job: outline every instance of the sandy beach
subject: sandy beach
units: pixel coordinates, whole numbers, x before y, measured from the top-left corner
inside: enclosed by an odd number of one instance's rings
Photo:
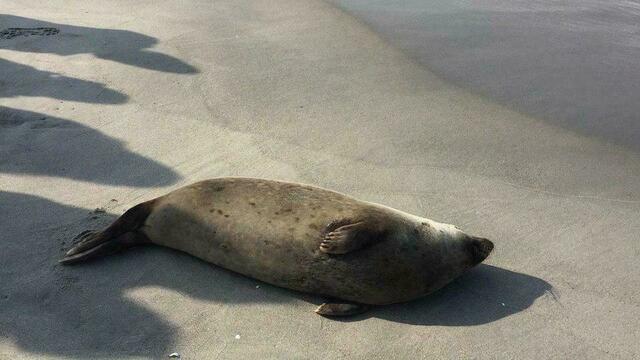
[[[616,103],[602,98],[597,107],[620,106],[618,128],[601,136],[599,118],[587,116],[588,126],[577,128],[578,110],[554,118],[562,104],[588,112],[585,101],[599,96],[587,91],[574,102],[548,102],[550,111],[533,112],[530,101],[489,91],[494,84],[486,74],[472,82],[448,78],[448,70],[421,57],[356,9],[314,0],[243,1],[142,1],[48,0],[27,7],[23,1],[5,0],[0,4],[0,31],[9,28],[56,28],[58,34],[0,37],[0,323],[0,359],[164,358],[176,351],[185,359],[308,358],[328,359],[451,358],[461,359],[534,358],[632,359],[640,356],[640,155],[632,140],[639,139],[630,96]],[[166,248],[144,247],[80,266],[65,267],[56,263],[77,233],[105,226],[131,206],[195,181],[219,176],[250,176],[310,183],[448,223],[492,240],[497,247],[486,263],[424,300],[378,308],[364,315],[344,321],[326,320],[312,311],[323,299],[277,288],[235,274]],[[586,84],[564,79],[568,91]]]

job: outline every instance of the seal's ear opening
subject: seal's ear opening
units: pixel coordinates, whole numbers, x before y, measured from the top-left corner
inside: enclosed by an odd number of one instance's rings
[[[494,244],[488,239],[479,237],[471,236],[468,244],[468,248],[470,252],[472,257],[473,265],[477,265],[486,259],[494,248]]]

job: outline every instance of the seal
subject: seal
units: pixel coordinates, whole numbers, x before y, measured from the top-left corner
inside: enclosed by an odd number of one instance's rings
[[[134,206],[101,232],[86,231],[80,235],[81,241],[67,252],[61,263],[73,264],[142,244],[150,243],[179,250],[232,271],[281,287],[326,296],[332,300],[321,305],[315,312],[327,316],[352,315],[366,311],[371,306],[409,301],[433,292],[484,260],[493,249],[493,243],[486,239],[468,235],[456,227],[413,215],[382,205],[364,201],[326,189],[302,184],[262,179],[237,177],[206,180],[173,191],[163,196]]]

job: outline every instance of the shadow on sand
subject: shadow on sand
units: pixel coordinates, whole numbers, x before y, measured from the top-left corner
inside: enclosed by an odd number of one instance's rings
[[[0,173],[26,174],[68,178],[105,184],[143,187],[162,186],[173,184],[180,179],[179,175],[170,168],[155,161],[127,150],[123,143],[96,130],[72,121],[43,114],[0,106]]]
[[[7,84],[0,87],[0,98],[8,98],[21,96],[40,97],[47,97],[62,100],[102,104],[121,104],[128,102],[128,96],[115,90],[107,88],[104,84],[61,75],[53,72],[39,70],[30,66],[17,63],[0,58],[0,85]]]
[[[66,206],[37,196],[0,191],[0,226],[3,230],[0,236],[3,287],[0,291],[0,334],[22,350],[37,354],[50,354],[82,358],[103,355],[114,357],[129,355],[164,357],[175,342],[176,326],[128,298],[127,291],[146,286],[160,287],[193,298],[224,304],[259,303],[287,303],[299,299],[309,302],[309,312],[323,300],[319,297],[293,292],[264,284],[263,291],[254,291],[256,281],[210,265],[185,254],[153,246],[132,249],[125,253],[70,267],[58,265],[57,261],[70,245],[69,238],[87,228],[101,228],[116,219],[113,214],[105,214],[93,221],[87,209]],[[459,326],[485,324],[525,310],[539,297],[551,290],[551,285],[540,279],[484,264],[432,296],[414,302],[377,308],[349,322],[374,317],[407,324]]]
[[[375,317],[391,321],[414,325],[465,326],[469,326],[486,324],[525,310],[531,306],[536,299],[546,294],[553,296],[553,287],[547,281],[531,276],[488,265],[481,264],[442,289],[431,295],[408,303],[390,305],[377,308],[372,311],[353,318],[345,318],[344,321],[357,321],[371,317]]]
[[[6,14],[0,14],[0,30],[8,28],[53,28],[60,31],[54,36],[18,36],[0,41],[0,49],[38,53],[50,53],[64,56],[90,53],[99,58],[147,69],[164,72],[182,74],[194,74],[199,72],[196,68],[180,60],[168,55],[153,51],[149,49],[159,42],[156,38],[131,31],[123,30],[94,28],[55,23]]]

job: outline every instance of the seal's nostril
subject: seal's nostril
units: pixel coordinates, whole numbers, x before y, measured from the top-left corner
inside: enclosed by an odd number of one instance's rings
[[[494,245],[490,240],[486,239],[482,239],[481,241],[485,250],[488,256],[492,249],[493,251]]]
[[[472,237],[471,240],[470,251],[471,249],[471,255],[475,264],[479,263],[486,259],[494,248],[494,244],[489,240],[484,238],[476,237]]]

